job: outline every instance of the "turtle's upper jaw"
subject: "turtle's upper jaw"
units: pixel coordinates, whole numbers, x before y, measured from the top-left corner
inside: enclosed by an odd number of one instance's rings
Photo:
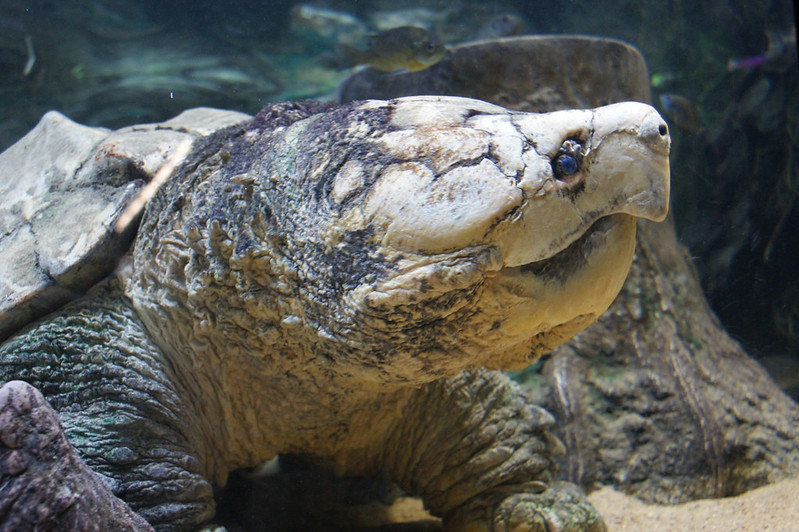
[[[524,115],[516,118],[517,125],[535,146],[535,156],[529,156],[518,185],[524,192],[524,202],[513,217],[495,228],[495,241],[501,252],[505,266],[517,266],[537,262],[553,256],[578,239],[601,217],[621,213],[657,221],[663,220],[667,214],[669,189],[669,168],[668,157],[670,141],[666,124],[657,112],[648,105],[632,102],[625,102],[587,111],[566,111],[537,115]]]

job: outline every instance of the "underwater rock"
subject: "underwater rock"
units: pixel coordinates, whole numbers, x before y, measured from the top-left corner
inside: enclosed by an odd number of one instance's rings
[[[368,30],[365,24],[354,16],[346,12],[318,7],[308,4],[298,4],[291,8],[289,18],[289,27],[292,34],[313,44],[330,46],[335,45],[343,45],[356,46],[367,35]]]
[[[766,371],[724,331],[706,301],[686,250],[676,240],[672,225],[641,222],[636,257],[623,290],[609,310],[598,322],[544,359],[536,371],[523,374],[532,397],[564,423],[557,430],[568,450],[562,463],[564,477],[586,486],[610,485],[648,502],[675,503],[696,499],[735,495],[799,472],[799,406],[782,392]]]
[[[650,95],[646,68],[643,58],[631,46],[616,40],[590,37],[550,36],[521,36],[454,46],[438,63],[423,71],[401,75],[385,75],[367,70],[356,72],[341,83],[338,99],[343,102],[365,98],[389,98],[417,94],[444,94],[476,98],[523,111],[553,110],[575,108],[589,108],[626,100],[649,101]],[[601,92],[594,91],[594,87],[604,87]]]

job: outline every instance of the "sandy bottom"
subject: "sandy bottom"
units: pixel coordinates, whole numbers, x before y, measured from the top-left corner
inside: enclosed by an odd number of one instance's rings
[[[603,518],[610,532],[799,532],[799,476],[781,482],[759,488],[736,497],[700,500],[672,506],[647,504],[607,487],[591,493],[588,498]],[[348,501],[344,494],[358,494],[357,484],[343,486],[339,480],[327,481],[312,472],[293,472],[284,484],[262,484],[256,494],[265,495],[270,504],[259,504],[265,508],[278,501],[283,501],[285,514],[289,516],[302,515],[304,526],[296,526],[295,520],[286,521],[282,527],[276,525],[274,516],[256,514],[261,520],[224,523],[231,532],[240,530],[331,530],[330,523],[336,523],[340,526],[334,529],[352,532],[443,532],[441,521],[426,512],[420,499],[412,497],[399,497],[389,504],[374,500],[359,504]],[[298,493],[313,496],[310,498],[297,497]]]
[[[673,506],[649,505],[609,488],[604,488],[591,494],[589,499],[603,517],[610,532],[638,532],[681,531],[702,532],[706,531],[755,532],[773,531],[778,532],[799,532],[799,477],[759,488],[735,497],[720,499],[695,501]]]
[[[756,489],[739,496],[721,499],[700,500],[673,506],[650,505],[608,487],[592,493],[588,498],[603,517],[610,532],[799,532],[799,477]],[[404,498],[395,502],[388,511],[380,512],[380,522],[359,519],[364,530],[431,532],[443,531],[439,520],[432,517],[424,511],[420,500],[413,498]],[[395,524],[386,527],[386,522]]]

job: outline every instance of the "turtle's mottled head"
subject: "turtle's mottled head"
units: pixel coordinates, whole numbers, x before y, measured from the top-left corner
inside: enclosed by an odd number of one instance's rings
[[[635,216],[661,221],[668,209],[670,141],[666,124],[652,107],[638,103],[623,103],[591,110],[574,110],[542,114],[516,113],[477,100],[443,97],[414,97],[364,103],[350,110],[341,129],[349,140],[342,154],[312,165],[318,176],[307,190],[318,190],[319,202],[312,208],[325,216],[307,216],[324,228],[318,238],[325,243],[329,267],[343,288],[335,293],[338,307],[354,319],[344,330],[348,336],[356,331],[362,346],[375,339],[370,349],[389,349],[401,368],[421,372],[468,366],[519,367],[571,337],[606,310],[621,287],[634,253]],[[330,132],[337,128],[322,117],[319,131]]]
[[[334,370],[380,381],[424,382],[471,367],[520,367],[565,341],[604,312],[620,289],[633,257],[636,217],[662,221],[668,208],[670,141],[666,124],[654,109],[641,103],[622,103],[591,110],[573,110],[542,114],[520,113],[475,100],[449,97],[413,97],[309,108],[284,121],[288,107],[267,109],[227,150],[227,155],[209,168],[202,216],[191,215],[198,268],[196,279],[186,278],[193,298],[203,305],[204,321],[246,337],[247,352],[323,361]],[[215,314],[210,299],[227,310]],[[299,349],[314,355],[296,356]],[[202,295],[208,285],[216,292]]]
[[[408,354],[401,367],[422,370],[460,364],[507,368],[525,366],[538,355],[561,344],[604,313],[620,289],[634,255],[635,216],[657,221],[665,219],[668,204],[670,140],[665,122],[652,107],[638,103],[622,103],[591,110],[573,110],[542,114],[516,113],[482,102],[460,98],[416,97],[386,102],[367,102],[360,108],[384,116],[380,131],[358,124],[369,131],[358,144],[358,152],[369,157],[350,155],[337,164],[325,186],[324,208],[333,214],[326,232],[334,249],[348,249],[347,239],[357,234],[369,245],[369,275],[350,285],[341,298],[350,312],[359,316],[361,330],[373,329],[377,338],[394,335],[395,353],[404,348]]]

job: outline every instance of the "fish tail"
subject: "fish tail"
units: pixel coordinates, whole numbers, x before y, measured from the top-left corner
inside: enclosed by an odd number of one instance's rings
[[[337,69],[342,70],[348,69],[364,63],[365,59],[365,52],[352,46],[344,44],[340,44],[336,46],[336,52],[340,59]]]

